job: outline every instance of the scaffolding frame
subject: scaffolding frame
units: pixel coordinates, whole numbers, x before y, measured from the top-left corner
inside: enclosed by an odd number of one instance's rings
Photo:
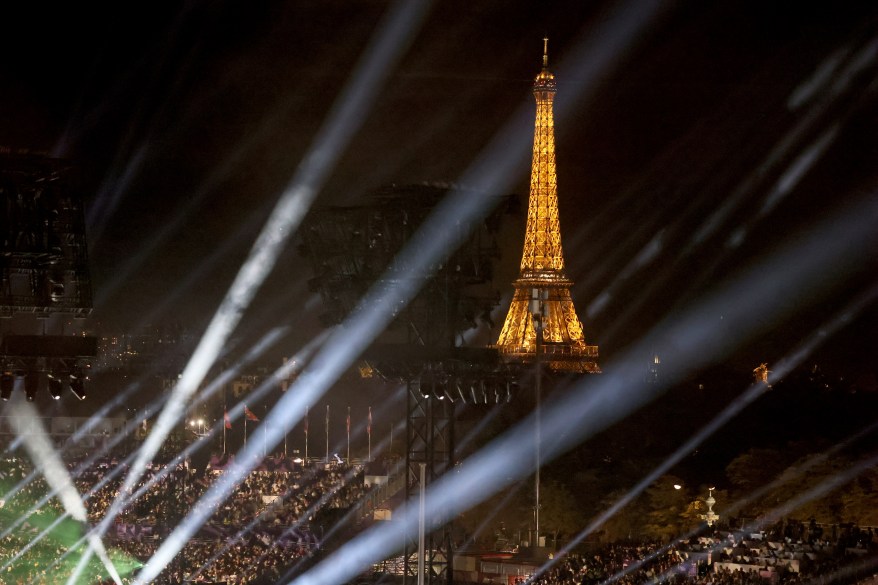
[[[454,188],[446,185],[415,185],[380,189],[366,205],[318,209],[305,221],[300,252],[309,258],[315,274],[308,286],[322,296],[324,311],[320,317],[325,326],[340,324],[357,309],[366,292],[382,286],[389,289],[403,280],[417,279],[418,293],[396,313],[383,338],[395,338],[391,343],[377,344],[365,352],[366,370],[387,380],[401,381],[406,386],[406,503],[411,506],[421,489],[420,464],[426,465],[425,488],[454,466],[454,433],[456,404],[465,402],[463,385],[481,389],[465,394],[472,397],[489,395],[484,379],[502,377],[507,371],[496,349],[461,348],[459,335],[490,315],[490,311],[500,303],[500,293],[484,289],[493,282],[493,263],[500,256],[496,238],[502,216],[513,211],[518,200],[512,195],[495,196],[494,210],[481,220],[466,224],[459,222],[453,226],[455,247],[440,262],[424,269],[404,265],[398,255],[439,202]],[[427,536],[425,567],[426,583],[453,583],[452,518],[432,517],[429,525],[438,527]],[[405,583],[417,581],[417,534],[407,534],[403,546]],[[503,397],[511,396],[510,384],[504,384]],[[472,194],[479,197],[492,197],[482,193]]]
[[[28,154],[16,155],[0,154],[0,282],[0,317],[10,318],[15,314],[33,314],[42,318],[54,313],[70,314],[78,318],[88,317],[92,309],[92,295],[87,253],[84,213],[81,198],[75,187],[73,168],[63,160]]]

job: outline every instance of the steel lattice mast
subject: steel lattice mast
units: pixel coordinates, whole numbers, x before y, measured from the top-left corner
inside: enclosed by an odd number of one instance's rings
[[[554,75],[548,70],[547,39],[544,39],[543,68],[535,78],[533,91],[536,102],[536,114],[528,215],[519,278],[512,284],[516,290],[496,346],[508,359],[527,362],[537,358],[536,332],[538,327],[543,331],[540,346],[543,361],[550,370],[562,372],[600,373],[597,362],[598,346],[586,344],[581,323],[576,313],[570,294],[571,281],[565,275],[558,206],[553,107],[556,85]]]

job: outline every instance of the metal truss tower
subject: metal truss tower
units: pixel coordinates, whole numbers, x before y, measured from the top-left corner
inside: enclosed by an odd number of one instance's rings
[[[415,241],[412,236],[449,190],[446,186],[417,185],[386,188],[375,193],[367,205],[318,209],[305,221],[300,251],[309,258],[316,274],[308,285],[322,296],[324,311],[320,319],[327,325],[342,324],[347,316],[363,309],[360,302],[368,291],[417,280],[419,293],[406,304],[401,304],[395,318],[379,342],[365,352],[361,372],[406,385],[406,472],[405,499],[409,506],[416,501],[422,485],[420,471],[423,464],[425,488],[451,468],[455,461],[455,419],[464,408],[510,402],[518,392],[516,366],[504,362],[495,348],[462,347],[461,333],[475,327],[479,320],[489,319],[490,311],[499,304],[499,294],[491,288],[493,263],[499,255],[496,237],[501,218],[515,206],[512,196],[497,197],[493,212],[479,222],[449,226],[455,233],[456,247],[435,265],[415,269],[400,263],[398,252]],[[426,535],[425,579],[427,583],[451,585],[453,579],[452,518],[433,511],[429,523],[439,527]],[[402,545],[406,583],[417,583],[418,534],[409,534]],[[490,197],[474,191],[473,197]]]
[[[455,431],[456,420],[464,410],[479,412],[479,406],[510,403],[519,392],[516,380],[521,374],[502,362],[497,351],[487,348],[452,348],[442,352],[414,346],[400,355],[399,348],[385,347],[383,352],[373,352],[366,358],[383,377],[403,382],[406,387],[406,501],[410,506],[417,498],[421,487],[420,468],[424,466],[423,486],[428,487],[452,468],[456,462]],[[440,527],[425,534],[425,583],[452,585],[453,580],[453,563],[454,553],[451,536],[453,517],[446,515],[440,510],[429,510],[428,523]],[[406,536],[403,553],[406,583],[417,582],[418,552],[417,533],[411,533]]]
[[[527,222],[519,277],[514,283],[514,296],[496,346],[509,361],[529,363],[538,360],[537,348],[546,367],[552,371],[574,373],[598,373],[598,346],[585,343],[582,325],[576,313],[570,293],[572,282],[565,275],[558,206],[553,107],[556,85],[554,75],[548,70],[547,39],[544,39],[543,67],[535,79],[533,91],[536,102],[536,114]],[[543,333],[538,345],[537,338],[538,328]]]
[[[71,186],[71,168],[62,161],[33,155],[0,156],[0,263],[0,317],[29,313],[42,317],[59,312],[81,318],[91,314],[92,304],[83,209],[80,199]]]
[[[88,368],[96,353],[96,338],[68,330],[49,335],[46,330],[59,322],[63,325],[65,317],[73,317],[79,324],[92,312],[92,298],[83,207],[71,165],[64,161],[26,152],[12,152],[2,147],[0,151],[0,398],[8,400],[17,379],[22,379],[28,401],[35,401],[38,387],[47,386],[53,399],[60,399],[63,386],[67,384],[79,399],[84,399]]]

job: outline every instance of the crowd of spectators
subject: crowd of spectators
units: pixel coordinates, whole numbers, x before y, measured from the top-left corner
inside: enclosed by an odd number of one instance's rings
[[[528,585],[592,585],[614,583],[621,585],[646,585],[656,583],[699,585],[797,585],[801,583],[853,583],[873,574],[878,552],[878,540],[871,529],[863,530],[851,525],[838,529],[835,540],[813,538],[814,534],[824,532],[814,522],[808,533],[812,539],[794,540],[788,536],[773,540],[768,532],[717,534],[663,546],[656,544],[609,544],[588,555],[570,554],[529,578],[521,578],[519,582]],[[794,530],[798,523],[790,523]]]
[[[282,574],[286,568],[313,554],[320,547],[321,527],[314,524],[320,514],[334,508],[347,508],[360,499],[365,491],[362,469],[339,461],[306,464],[281,457],[270,457],[241,481],[228,499],[210,511],[209,519],[157,579],[155,583],[179,583],[188,580],[245,584]],[[41,472],[35,472],[28,460],[6,454],[0,461],[0,585],[35,583],[66,583],[80,559],[77,549],[86,527],[67,516],[58,495],[53,493]],[[124,498],[125,503],[102,538],[125,583],[130,582],[137,570],[149,559],[164,539],[199,503],[209,487],[222,476],[231,461],[214,456],[212,464],[198,470],[190,461],[154,463]],[[121,455],[109,455],[98,460],[66,460],[66,465],[85,507],[88,526],[97,526],[105,517],[119,495],[129,470]],[[100,559],[93,557],[81,574],[109,576]]]
[[[608,544],[588,554],[567,554],[547,569],[519,582],[529,585],[596,585],[600,584],[645,585],[656,583],[707,585],[789,585],[830,579],[837,583],[852,582],[865,571],[869,574],[878,549],[878,534],[850,525],[823,528],[813,523],[781,522],[758,533],[719,532],[666,546],[654,544]],[[318,518],[329,509],[347,509],[364,498],[364,469],[337,460],[306,465],[299,461],[271,456],[245,477],[225,501],[210,511],[209,519],[154,582],[162,585],[189,581],[232,584],[273,583],[293,567],[308,560],[321,545],[322,530]],[[86,567],[77,569],[85,526],[67,517],[59,497],[53,494],[42,473],[35,471],[27,460],[8,455],[0,459],[0,585],[66,583],[75,570],[110,581],[101,560],[93,556]],[[187,462],[155,462],[125,497],[124,503],[103,540],[125,583],[129,583],[178,523],[200,504],[203,495],[233,461],[215,456],[204,469]],[[96,526],[106,517],[129,470],[120,455],[93,460],[66,460],[71,478],[84,503],[88,526]]]

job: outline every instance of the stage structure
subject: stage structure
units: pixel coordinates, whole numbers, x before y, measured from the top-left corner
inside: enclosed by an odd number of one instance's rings
[[[79,398],[85,398],[88,361],[96,356],[96,338],[84,335],[73,327],[65,329],[65,319],[71,317],[78,321],[88,316],[93,308],[87,254],[85,224],[82,203],[74,185],[73,168],[64,161],[35,154],[0,151],[0,295],[0,358],[2,365],[0,376],[0,397],[7,401],[17,380],[21,380],[28,400],[34,401],[38,389],[45,384],[53,398],[58,399],[65,385]],[[58,327],[58,334],[48,334],[46,330]]]
[[[547,42],[545,38],[542,70],[535,78],[533,92],[536,102],[536,113],[527,222],[519,277],[514,283],[514,295],[496,346],[509,361],[531,364],[540,358],[550,371],[562,373],[598,373],[598,346],[586,344],[582,325],[576,313],[570,293],[572,282],[565,275],[558,206],[553,107],[556,85],[554,76],[548,69]],[[537,330],[542,333],[538,342]]]
[[[456,246],[440,262],[421,270],[401,264],[397,256],[452,187],[418,185],[386,188],[374,193],[366,205],[320,209],[311,214],[303,226],[301,252],[309,258],[316,275],[310,282],[311,290],[320,292],[324,309],[321,319],[327,325],[339,324],[358,310],[368,291],[416,280],[418,293],[409,303],[401,303],[391,325],[376,344],[365,352],[362,373],[405,384],[407,391],[406,467],[406,502],[413,502],[420,490],[420,464],[425,464],[425,482],[427,486],[453,466],[455,459],[454,432],[456,412],[477,405],[511,402],[518,390],[516,366],[504,363],[496,349],[464,347],[462,333],[477,326],[480,320],[490,320],[490,311],[499,304],[500,294],[490,288],[494,261],[500,256],[496,238],[503,215],[514,210],[515,197],[496,195],[492,213],[478,223],[453,225]],[[452,584],[451,518],[436,518],[442,527],[426,537],[426,582]],[[403,546],[406,582],[416,583],[418,534],[410,534]],[[492,197],[481,193],[472,193],[473,197]]]

